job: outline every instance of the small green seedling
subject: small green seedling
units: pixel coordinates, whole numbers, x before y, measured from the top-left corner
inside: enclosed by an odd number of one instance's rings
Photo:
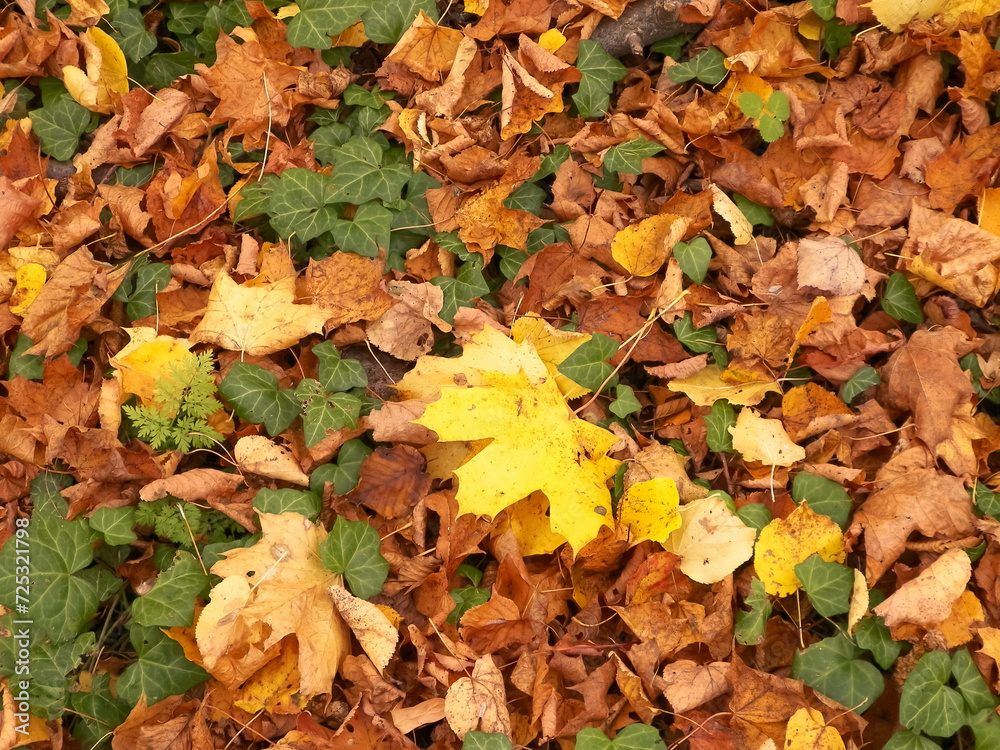
[[[769,143],[776,141],[784,134],[784,122],[789,118],[790,112],[787,96],[782,91],[773,91],[765,101],[760,95],[752,92],[745,92],[739,95],[737,100],[744,115],[754,119],[756,127],[765,141]]]

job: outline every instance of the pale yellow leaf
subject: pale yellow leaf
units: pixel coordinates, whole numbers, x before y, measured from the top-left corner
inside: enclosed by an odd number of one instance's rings
[[[301,468],[290,451],[278,445],[267,437],[258,436],[246,436],[239,439],[234,449],[234,454],[238,467],[243,470],[263,476],[304,486],[309,486],[309,476],[302,472]]]
[[[753,555],[756,532],[744,524],[716,494],[679,507],[681,526],[672,533],[664,545],[664,549],[681,556],[681,571],[698,583],[713,584],[728,576]]]
[[[792,466],[795,462],[806,459],[805,449],[791,441],[780,420],[762,418],[755,409],[745,408],[740,413],[735,426],[728,427],[733,439],[733,448],[740,453],[744,460],[761,462],[771,466]]]
[[[690,377],[670,380],[668,384],[669,390],[686,394],[697,406],[710,406],[720,399],[727,399],[732,405],[751,406],[758,404],[767,393],[782,393],[779,387],[774,381],[755,380],[734,383],[723,379],[719,367],[713,364],[706,367]]]

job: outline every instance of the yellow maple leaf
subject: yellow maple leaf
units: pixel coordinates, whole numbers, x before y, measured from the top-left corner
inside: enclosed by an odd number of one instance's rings
[[[812,708],[804,707],[797,710],[789,719],[786,730],[785,750],[845,750],[845,743],[837,729],[827,725],[822,713]]]
[[[190,336],[192,343],[211,343],[232,351],[242,351],[252,355],[267,355],[295,345],[308,334],[321,332],[330,313],[315,305],[295,304],[295,279],[288,277],[272,283],[251,287],[239,285],[224,272],[220,272],[212,286],[205,315]]]
[[[536,491],[544,492],[550,503],[551,530],[565,537],[576,552],[597,536],[602,526],[611,526],[611,500],[606,484],[620,463],[605,455],[617,441],[616,435],[574,416],[554,381],[528,342],[519,345],[488,326],[474,336],[459,358],[422,357],[398,387],[403,396],[417,391],[429,399],[441,393],[415,422],[435,432],[441,441],[493,440],[455,472],[459,482],[457,496],[460,512],[492,516]]]
[[[549,376],[554,378],[565,398],[569,401],[592,392],[558,372],[558,366],[580,346],[591,339],[590,334],[559,330],[554,328],[543,319],[532,313],[515,321],[511,327],[511,338],[519,344],[529,337],[540,359],[545,363]]]
[[[870,8],[880,23],[892,32],[897,33],[902,30],[903,25],[917,19],[926,20],[941,14],[946,22],[953,23],[967,13],[966,20],[981,22],[984,18],[997,12],[1000,8],[997,0],[873,0],[861,6]]]
[[[179,339],[165,335],[156,335],[154,328],[142,327],[123,329],[130,335],[130,342],[110,360],[110,364],[117,370],[123,392],[137,395],[143,404],[148,405],[154,401],[154,392],[157,380],[170,377],[173,368],[185,369],[194,365],[196,357],[190,350],[192,344],[186,339]]]
[[[671,533],[681,527],[681,518],[678,512],[679,496],[676,484],[671,478],[659,477],[649,480],[635,483],[627,489],[619,504],[619,522],[629,528],[629,543],[634,544],[647,540],[664,543]]]
[[[10,312],[16,315],[22,315],[39,294],[47,279],[47,274],[44,266],[36,263],[27,263],[16,270],[16,284],[9,301]]]
[[[498,524],[492,535],[497,536],[509,530],[517,539],[521,555],[525,557],[532,555],[551,553],[567,541],[563,536],[552,531],[549,516],[549,501],[543,492],[537,492],[519,501],[508,509],[505,520]]]
[[[350,651],[350,634],[329,593],[330,586],[343,584],[341,576],[325,568],[320,560],[319,545],[328,537],[325,530],[297,513],[270,514],[260,513],[262,539],[251,547],[231,550],[212,567],[212,572],[224,579],[211,590],[211,600],[201,613],[196,627],[196,640],[206,668],[210,673],[230,650],[254,654],[273,648],[286,636],[294,635],[298,642],[299,693],[306,697],[330,692],[332,681],[342,660]],[[258,670],[259,664],[248,664],[246,678]]]
[[[801,587],[793,568],[813,554],[817,554],[826,562],[843,562],[846,556],[843,535],[838,525],[828,517],[814,512],[804,502],[785,519],[775,519],[762,529],[756,544],[754,556],[754,567],[768,594],[785,596],[793,593]]]
[[[91,111],[106,114],[111,113],[113,95],[122,95],[128,93],[127,66],[124,53],[112,37],[97,27],[89,29],[81,35],[85,53],[86,73],[76,66],[68,65],[63,68],[64,83],[68,91],[77,102]]]

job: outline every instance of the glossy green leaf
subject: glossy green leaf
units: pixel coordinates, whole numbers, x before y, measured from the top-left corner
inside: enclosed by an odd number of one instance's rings
[[[372,6],[367,0],[299,0],[298,5],[300,12],[289,21],[287,31],[287,41],[294,47],[307,47],[320,50],[325,50],[331,47],[331,36],[338,34],[358,21],[363,13]]]
[[[452,599],[455,603],[455,606],[448,616],[447,621],[452,624],[458,624],[463,616],[468,610],[486,603],[490,598],[490,590],[473,586],[460,588],[451,590],[449,593]]]
[[[257,365],[237,361],[219,385],[219,393],[232,405],[237,416],[256,424],[263,424],[269,435],[276,436],[288,428],[301,411],[301,406],[293,391],[279,388],[277,379],[272,373]]]
[[[842,486],[832,480],[807,472],[801,472],[796,475],[792,485],[792,498],[796,504],[807,502],[810,509],[816,513],[827,516],[837,523],[845,531],[849,522],[852,508],[852,502],[850,496]]]
[[[382,163],[386,151],[378,140],[365,136],[354,136],[342,146],[334,150],[333,157],[335,164],[332,180],[334,200],[360,205],[377,198],[389,202],[400,198],[402,189],[412,175],[412,170],[406,162]]]
[[[686,310],[683,316],[674,322],[672,329],[675,337],[688,350],[695,353],[713,353],[717,350],[723,348],[718,341],[718,336],[713,325],[700,328],[694,328],[692,313]]]
[[[582,75],[578,90],[572,98],[579,112],[582,117],[599,117],[608,112],[610,105],[610,95],[615,83],[625,75],[627,69],[620,61],[608,54],[600,43],[594,40],[586,39],[579,42],[576,66]]]
[[[312,520],[317,518],[322,508],[321,496],[311,491],[288,489],[276,489],[262,488],[257,493],[253,501],[253,507],[258,513],[277,514],[289,512],[297,513]]]
[[[759,578],[752,578],[751,583],[751,594],[747,596],[744,602],[746,606],[751,607],[749,611],[741,609],[737,610],[735,622],[735,637],[738,643],[745,645],[757,645],[763,637],[767,621],[771,616],[772,608],[763,583]]]
[[[952,673],[959,692],[963,698],[969,711],[976,712],[995,709],[1000,702],[990,689],[973,662],[968,650],[961,648],[952,656]]]
[[[637,412],[641,409],[641,405],[635,396],[631,387],[626,385],[617,385],[615,391],[615,401],[610,404],[609,409],[615,415],[623,419],[629,415]]]
[[[870,652],[878,665],[885,670],[890,669],[902,650],[902,644],[892,639],[890,631],[881,617],[871,617],[861,621],[856,628],[855,639],[858,646]]]
[[[846,404],[851,404],[857,396],[869,388],[880,385],[882,381],[878,373],[873,367],[867,366],[860,368],[841,388],[840,393],[840,397]]]
[[[172,278],[171,274],[170,265],[163,263],[150,263],[140,267],[136,273],[134,290],[129,296],[126,308],[126,313],[130,320],[135,321],[153,315],[157,312],[156,294],[164,289]]]
[[[760,531],[769,523],[773,520],[773,514],[767,506],[761,503],[748,503],[737,509],[736,512],[737,517],[747,526],[756,530],[759,536]]]
[[[29,116],[32,122],[32,129],[40,138],[42,152],[57,160],[69,161],[77,151],[80,136],[88,130],[91,122],[91,113],[75,101],[62,84],[54,78],[45,78],[42,87],[43,107],[30,111]]]
[[[831,617],[848,612],[854,580],[854,575],[851,569],[842,564],[823,560],[819,555],[814,554],[794,567],[795,575],[802,584],[815,611],[823,617]]]
[[[25,379],[38,381],[42,380],[44,369],[44,357],[40,355],[30,355],[24,353],[34,345],[34,341],[26,335],[19,333],[11,353],[8,366],[7,379],[12,380],[19,375]]]
[[[89,746],[96,746],[123,722],[132,708],[127,702],[113,695],[110,688],[111,674],[93,674],[89,691],[70,693],[69,702],[77,717],[73,727],[73,737]]]
[[[343,496],[356,487],[360,476],[360,468],[365,458],[373,451],[358,438],[345,443],[339,450],[336,463],[325,464],[315,469],[310,477],[310,490],[322,497],[326,483],[333,482],[335,494]]]
[[[678,242],[673,249],[673,254],[684,274],[697,284],[703,283],[708,271],[709,265],[713,255],[711,247],[704,237],[699,236],[688,242]]]
[[[899,707],[899,721],[908,729],[938,737],[947,737],[956,733],[965,723],[965,705],[961,695],[949,685],[951,677],[951,660],[946,652],[932,651],[923,656],[908,676],[903,686]]]
[[[770,210],[766,207],[752,201],[739,193],[733,193],[732,198],[740,210],[751,224],[755,226],[774,226],[775,222]]]
[[[333,204],[337,200],[333,197],[331,179],[313,170],[293,168],[284,171],[270,194],[266,208],[271,225],[280,236],[286,238],[294,235],[304,241],[308,241],[333,228],[338,220],[338,209]]]
[[[47,633],[54,642],[62,642],[76,637],[97,610],[99,602],[95,585],[76,574],[92,563],[92,545],[94,535],[84,520],[67,521],[36,507],[25,535],[11,537],[0,551],[0,604],[33,620],[38,631]],[[17,610],[18,600],[15,570],[20,566],[16,561],[18,550],[29,554],[31,587],[27,614]]]
[[[721,82],[728,72],[724,64],[726,54],[711,46],[686,62],[671,66],[668,70],[668,76],[674,83],[682,83],[692,80],[697,80],[705,85],[713,86]]]
[[[137,539],[132,527],[134,522],[134,509],[130,507],[117,508],[101,507],[96,510],[88,520],[91,528],[102,536],[106,544],[113,545],[129,544]]]
[[[892,735],[883,747],[883,750],[941,750],[940,746],[928,738],[922,736],[914,733],[908,730],[903,730]]]
[[[581,386],[591,391],[599,390],[612,373],[613,368],[607,361],[618,352],[618,342],[603,334],[594,332],[588,341],[576,348],[558,367],[559,372]]]
[[[331,230],[334,241],[341,250],[370,258],[377,258],[380,248],[384,249],[389,247],[390,234],[393,215],[390,211],[377,202],[368,202],[358,208],[354,217],[349,220],[337,220]]]
[[[416,18],[419,10],[423,10],[432,20],[438,21],[437,7],[433,0],[394,0],[390,2],[374,2],[369,4],[369,10],[363,15],[365,33],[368,38],[378,44],[395,44]]]
[[[116,686],[119,697],[132,706],[137,704],[141,695],[145,694],[147,702],[151,705],[173,695],[179,695],[210,678],[210,674],[186,659],[182,647],[163,633],[158,627],[146,627],[133,622],[129,626],[131,643],[137,654],[137,661],[127,667],[121,675]]]
[[[341,392],[368,386],[368,378],[360,361],[352,358],[343,359],[331,341],[324,341],[313,348],[312,352],[319,360],[318,374],[321,385],[329,392]]]
[[[577,733],[575,750],[666,750],[666,746],[661,737],[659,730],[652,726],[635,722],[618,731],[614,739],[610,741],[600,730],[593,728],[586,728]]]
[[[352,593],[360,598],[367,599],[381,592],[384,582],[389,570],[389,564],[381,554],[380,549],[381,545],[378,533],[371,525],[362,521],[348,521],[342,517],[338,517],[327,539],[322,542],[319,549],[320,557],[324,565],[330,570],[343,575]]]
[[[810,4],[817,15],[825,21],[829,21],[834,18],[837,4],[836,0],[810,0]]]
[[[125,54],[133,62],[138,62],[153,52],[156,48],[158,43],[155,35],[146,28],[142,13],[134,8],[127,8],[115,16],[112,36]]]
[[[735,427],[736,421],[735,411],[727,399],[720,399],[713,403],[711,410],[704,418],[706,425],[706,441],[710,450],[714,452],[734,453],[732,435],[729,430],[730,427]]]
[[[864,652],[842,634],[813,644],[804,651],[797,653],[793,661],[792,676],[803,681],[807,685],[859,713],[864,713],[882,693],[885,687],[882,673],[873,665],[859,658]]]
[[[491,292],[482,274],[482,267],[481,260],[471,258],[459,267],[454,278],[441,276],[432,279],[431,283],[441,288],[444,295],[444,304],[438,316],[450,323],[454,323],[454,317],[459,307],[474,306],[475,300],[486,296]]]
[[[923,323],[923,314],[913,286],[903,273],[897,272],[890,275],[881,302],[882,309],[893,318],[915,324]]]
[[[642,170],[642,160],[655,155],[664,150],[663,146],[642,138],[638,138],[619,144],[607,150],[604,156],[603,164],[605,169],[613,173],[639,174]]]
[[[208,578],[195,556],[189,552],[178,551],[172,565],[164,572],[160,574],[151,590],[133,601],[131,610],[134,621],[143,626],[171,627],[175,626],[186,627],[192,625],[196,597],[207,587]]]

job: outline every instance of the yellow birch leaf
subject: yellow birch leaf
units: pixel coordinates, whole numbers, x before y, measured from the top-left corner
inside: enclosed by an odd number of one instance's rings
[[[157,379],[169,377],[173,367],[183,369],[193,366],[196,358],[190,350],[192,344],[186,339],[179,339],[165,335],[156,336],[154,328],[125,328],[130,337],[130,342],[110,360],[110,364],[118,370],[123,392],[137,395],[143,404],[148,405],[154,400],[154,391]]]
[[[97,27],[89,29],[81,35],[85,54],[86,72],[75,66],[67,66],[63,68],[64,83],[71,96],[81,105],[94,112],[109,114],[112,109],[113,95],[122,95],[128,92],[128,74],[126,60],[124,54],[112,37]]]
[[[734,237],[734,244],[739,245],[748,244],[753,238],[752,225],[735,203],[720,189],[714,183],[711,187],[713,198],[712,209],[729,223]]]
[[[827,516],[818,514],[809,509],[807,502],[803,503],[785,519],[775,519],[762,529],[755,547],[754,568],[769,595],[787,596],[802,587],[795,575],[794,567],[815,553],[828,562],[843,562],[846,556],[843,535],[838,525]]]
[[[445,699],[445,716],[452,730],[462,739],[470,731],[478,730],[488,733],[499,733],[510,736],[511,724],[503,675],[493,661],[493,657],[488,654],[476,660],[471,676],[459,678],[448,690]]]
[[[256,435],[242,437],[238,440],[234,449],[234,456],[239,467],[246,471],[270,478],[289,482],[303,486],[309,486],[309,477],[304,473],[290,451],[278,445],[267,437]]]
[[[350,628],[364,650],[380,673],[384,670],[395,651],[398,635],[396,628],[385,613],[376,605],[353,595],[340,585],[335,584],[330,587],[330,595],[341,616]]]
[[[710,406],[720,399],[727,399],[732,405],[753,406],[759,403],[767,393],[782,393],[779,387],[774,381],[752,380],[734,383],[723,379],[719,366],[713,364],[706,367],[694,375],[686,378],[674,379],[668,382],[668,388],[673,391],[683,393],[697,406]]]
[[[676,243],[682,238],[689,223],[688,219],[670,214],[664,214],[649,217],[618,232],[611,241],[612,256],[624,269],[633,275],[642,277],[654,275],[666,261]]]
[[[558,29],[554,28],[542,33],[538,40],[539,46],[551,53],[554,53],[566,43],[566,38]]]
[[[45,283],[47,276],[45,269],[42,265],[35,263],[28,263],[17,269],[15,277],[16,284],[9,301],[10,312],[17,315],[22,315],[36,298]]]
[[[309,700],[299,693],[300,683],[297,640],[287,638],[282,641],[280,655],[270,661],[239,688],[235,695],[234,704],[243,710],[252,713],[265,710],[273,714],[294,714],[302,712]]]
[[[733,439],[733,448],[740,453],[744,460],[761,462],[771,466],[791,466],[796,462],[805,459],[805,450],[791,440],[784,428],[781,421],[762,418],[756,410],[748,408],[741,411],[735,426],[728,427]]]
[[[681,526],[672,533],[664,545],[665,549],[681,557],[680,567],[682,572],[693,580],[705,584],[716,583],[729,575],[753,555],[756,533],[754,529],[746,526],[726,505],[717,495],[709,496],[679,507]]]
[[[661,477],[633,484],[626,491],[619,504],[619,522],[629,528],[629,542],[633,545],[645,540],[664,543],[671,533],[681,527],[681,518],[678,513],[679,495],[675,482],[671,479]]]
[[[827,726],[822,713],[815,709],[804,707],[797,710],[790,718],[786,729],[785,750],[845,750],[845,744],[838,730],[831,726]]]

